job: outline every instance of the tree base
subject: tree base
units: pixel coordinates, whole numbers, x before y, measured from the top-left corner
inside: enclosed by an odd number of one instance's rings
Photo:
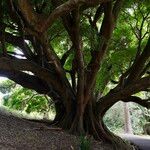
[[[98,141],[102,141],[109,144],[113,145],[113,149],[116,150],[131,150],[134,148],[130,144],[124,141],[124,140],[110,132],[104,124],[103,121],[102,117],[100,118],[96,118],[96,115],[94,115],[93,110],[90,108],[92,107],[87,107],[83,116],[77,112],[76,114],[75,111],[69,112],[71,113],[61,115],[59,114],[58,118],[54,120],[55,125],[56,125],[61,128],[68,131],[70,133],[75,135],[82,136],[92,137],[96,140]]]

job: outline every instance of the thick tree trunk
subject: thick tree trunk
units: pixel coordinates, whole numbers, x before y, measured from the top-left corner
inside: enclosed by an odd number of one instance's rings
[[[56,124],[61,120],[62,120],[63,116],[64,118],[65,113],[65,109],[64,105],[60,102],[56,102],[58,103],[55,103],[55,107],[56,115],[54,121],[55,125]]]
[[[125,150],[126,144],[123,140],[122,140],[109,131],[105,125],[103,121],[103,118],[104,114],[103,114],[99,117],[96,112],[96,105],[93,104],[91,99],[85,107],[81,107],[84,109],[81,113],[80,108],[78,108],[78,105],[80,104],[76,104],[72,105],[70,113],[68,113],[65,111],[65,107],[62,106],[62,104],[58,103],[55,105],[56,109],[56,117],[54,121],[56,124],[57,125],[62,128],[69,131],[70,133],[78,135],[89,135],[93,137],[94,139],[107,142],[112,144],[116,147],[113,149],[117,149],[120,147],[118,146],[123,146]],[[119,142],[120,145],[118,145]],[[129,146],[128,149],[130,149]]]
[[[100,140],[106,141],[110,141],[109,135],[107,134],[107,130],[105,130],[102,118],[96,118],[95,111],[94,113],[95,108],[90,104],[87,104],[87,105],[84,110],[84,112],[78,111],[78,108],[75,109],[75,106],[73,109],[69,114],[65,112],[63,112],[63,109],[57,106],[56,115],[56,117],[54,121],[57,121],[57,125],[65,129],[68,129],[71,133],[79,135],[83,135],[87,134],[93,136],[95,139]],[[62,111],[62,115],[61,113]]]

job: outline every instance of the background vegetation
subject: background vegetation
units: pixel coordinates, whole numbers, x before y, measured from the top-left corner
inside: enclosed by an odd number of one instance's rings
[[[132,1],[117,0],[113,1],[85,0],[63,0],[53,0],[49,2],[46,0],[21,0],[7,1],[3,0],[0,4],[0,22],[2,25],[0,29],[0,75],[8,78],[14,82],[7,81],[1,84],[1,91],[6,94],[4,97],[4,105],[12,110],[22,111],[30,114],[34,112],[42,114],[44,119],[49,118],[48,113],[51,111],[56,116],[52,123],[64,129],[79,135],[88,134],[99,140],[112,142],[114,144],[126,147],[123,142],[119,142],[117,137],[113,136],[105,127],[105,123],[114,132],[121,132],[126,124],[129,126],[131,122],[134,133],[138,134],[142,133],[142,129],[138,128],[149,121],[149,111],[137,105],[130,104],[129,110],[124,113],[125,107],[120,103],[112,107],[115,104],[120,101],[127,102],[134,102],[150,109],[150,98],[147,92],[150,91],[150,43],[150,6],[148,0],[142,1],[138,0]],[[127,114],[129,111],[131,115],[131,120]],[[128,121],[122,118],[128,119]]]
[[[3,105],[7,107],[11,111],[17,110],[20,113],[26,112],[28,115],[34,113],[35,113],[34,117],[32,118],[39,118],[38,115],[42,115],[40,119],[46,119],[50,120],[54,118],[55,113],[55,109],[54,104],[46,95],[39,94],[34,91],[24,88],[18,85],[14,82],[10,80],[6,80],[0,83],[0,92],[4,94],[3,99]],[[115,133],[124,133],[125,119],[124,115],[125,115],[123,102],[117,102],[113,107],[109,109],[104,118],[104,121],[108,128]],[[129,103],[129,105],[128,105],[131,117],[132,128],[134,134],[143,134],[143,126],[148,122],[150,122],[150,110],[147,109],[139,105],[133,103]],[[145,93],[138,94],[139,96],[144,97],[149,97],[149,93],[145,91]]]

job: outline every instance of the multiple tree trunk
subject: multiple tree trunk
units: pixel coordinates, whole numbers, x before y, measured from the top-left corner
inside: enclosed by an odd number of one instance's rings
[[[9,43],[22,50],[25,59],[19,59],[15,57],[3,46],[3,51],[0,56],[0,75],[5,76],[26,88],[35,89],[38,93],[47,94],[55,102],[56,116],[53,123],[73,133],[78,134],[91,134],[95,139],[104,140],[111,142],[114,140],[114,135],[108,131],[103,122],[103,117],[108,109],[116,103],[121,100],[125,102],[133,101],[134,102],[140,104],[149,108],[150,104],[149,100],[143,100],[132,95],[140,91],[143,91],[150,87],[150,80],[149,75],[143,77],[146,71],[145,66],[150,56],[150,37],[148,40],[146,45],[127,72],[121,75],[120,80],[115,88],[110,91],[107,95],[103,96],[98,99],[94,93],[94,89],[96,80],[96,76],[100,68],[101,63],[109,45],[109,41],[112,37],[113,31],[116,25],[117,19],[123,4],[123,0],[117,0],[113,2],[110,0],[70,0],[64,3],[60,0],[52,0],[52,4],[55,8],[48,17],[35,12],[35,5],[34,10],[29,0],[20,0],[16,3],[10,0],[8,3],[8,14],[12,21],[17,24],[17,31],[19,32],[19,36],[16,36],[7,32],[4,28],[0,28],[0,36],[2,45],[5,45],[5,42]],[[96,29],[96,22],[103,12],[104,15],[100,32],[98,32],[99,40],[98,46],[96,48],[91,54],[91,60],[86,68],[84,63],[83,48],[83,43],[80,31],[80,18],[83,10],[95,6],[99,6],[93,20],[90,25]],[[64,27],[68,33],[69,36],[72,43],[72,48],[75,54],[72,64],[73,68],[69,71],[72,81],[71,85],[66,76],[66,71],[63,66],[69,53],[67,53],[60,59],[49,42],[48,32],[47,31],[60,16]],[[32,44],[32,48],[24,41],[29,40]],[[3,22],[2,21],[3,26],[6,27],[9,25]],[[1,16],[4,21],[4,14]],[[24,71],[33,72],[30,74]],[[16,29],[12,24],[12,28]]]

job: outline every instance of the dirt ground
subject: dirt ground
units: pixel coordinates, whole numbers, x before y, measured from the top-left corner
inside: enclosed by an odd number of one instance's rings
[[[55,129],[51,127],[47,127],[46,125],[39,123],[31,122],[14,116],[10,113],[8,113],[4,110],[0,108],[0,150],[79,150],[79,137],[74,136],[66,133],[65,131]],[[112,146],[101,142],[92,141],[91,144],[92,150],[112,150]]]

